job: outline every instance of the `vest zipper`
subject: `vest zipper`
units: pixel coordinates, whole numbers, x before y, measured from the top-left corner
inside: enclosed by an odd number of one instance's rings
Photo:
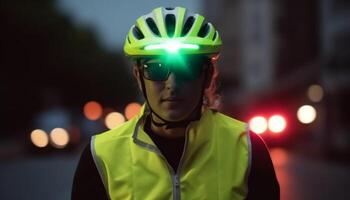
[[[174,200],[180,200],[180,183],[179,176],[176,174],[174,174],[173,177],[173,191],[174,195],[173,193]]]
[[[183,161],[183,158],[185,154],[186,148],[187,150],[188,137],[187,130],[189,129],[186,129],[185,137],[185,141],[182,154],[180,160],[178,167],[176,172],[168,162],[164,156],[160,151],[157,151],[157,154],[161,156],[167,165],[169,169],[171,175],[173,188],[173,199],[175,200],[179,200],[181,199],[180,180],[180,173]]]
[[[185,141],[182,153],[179,164],[177,168],[177,171],[174,177],[175,181],[174,192],[174,200],[180,200],[181,198],[180,181],[180,174],[184,157],[187,148],[188,138],[188,127],[186,128],[185,137]]]
[[[178,190],[179,192],[180,186],[179,188],[180,184],[180,181],[178,176],[175,172],[173,168],[168,162],[164,156],[160,151],[155,152],[163,159],[167,166],[169,170],[171,176],[173,189],[173,199],[176,200],[180,200],[180,196]]]
[[[185,133],[185,141],[182,154],[180,160],[178,167],[176,172],[168,162],[164,156],[159,150],[158,147],[145,143],[139,140],[138,141],[137,134],[138,130],[142,121],[141,118],[137,123],[137,124],[134,131],[133,138],[135,143],[147,149],[156,153],[164,160],[168,167],[171,175],[173,188],[173,199],[175,200],[179,200],[181,199],[180,182],[180,172],[182,165],[184,155],[187,148],[188,140],[188,132],[190,125],[191,127],[191,122],[187,127]]]

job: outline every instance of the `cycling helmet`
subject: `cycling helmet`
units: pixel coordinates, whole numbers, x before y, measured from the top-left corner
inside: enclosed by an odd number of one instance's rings
[[[218,55],[222,43],[218,32],[211,23],[207,23],[202,15],[190,13],[186,8],[180,7],[170,8],[158,7],[148,14],[141,16],[136,20],[136,24],[131,27],[125,40],[124,47],[124,51],[127,56],[134,57],[156,56],[168,53],[175,53],[195,55],[205,55],[212,58]]]

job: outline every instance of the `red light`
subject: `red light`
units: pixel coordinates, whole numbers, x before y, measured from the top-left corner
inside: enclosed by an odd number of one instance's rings
[[[91,102],[87,102],[84,106],[84,113],[87,119],[88,118],[90,120],[96,120],[100,118],[102,114],[102,107],[98,102],[94,101],[89,101]]]
[[[267,121],[264,117],[260,116],[256,116],[252,118],[249,122],[249,124],[250,130],[258,134],[260,134],[264,133],[267,129]]]
[[[276,133],[280,133],[285,130],[286,126],[286,122],[285,118],[280,115],[273,115],[273,116],[269,118],[268,123],[268,127],[271,132]]]

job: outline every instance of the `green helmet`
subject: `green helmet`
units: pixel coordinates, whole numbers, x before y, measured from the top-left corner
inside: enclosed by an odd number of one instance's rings
[[[207,23],[202,15],[190,13],[188,10],[182,7],[170,8],[159,7],[155,9],[150,13],[142,16],[137,19],[136,24],[132,26],[126,38],[124,45],[124,51],[127,56],[136,57],[152,56],[163,55],[169,53],[176,53],[194,55],[206,55],[209,57],[213,57],[218,55],[222,43],[218,32],[211,23]]]

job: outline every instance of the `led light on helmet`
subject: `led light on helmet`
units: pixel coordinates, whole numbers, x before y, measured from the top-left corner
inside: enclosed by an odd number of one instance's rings
[[[199,46],[194,44],[189,44],[183,43],[176,41],[168,41],[168,42],[160,44],[152,44],[145,47],[144,49],[147,50],[166,49],[165,50],[171,53],[177,53],[179,49],[199,49]]]

